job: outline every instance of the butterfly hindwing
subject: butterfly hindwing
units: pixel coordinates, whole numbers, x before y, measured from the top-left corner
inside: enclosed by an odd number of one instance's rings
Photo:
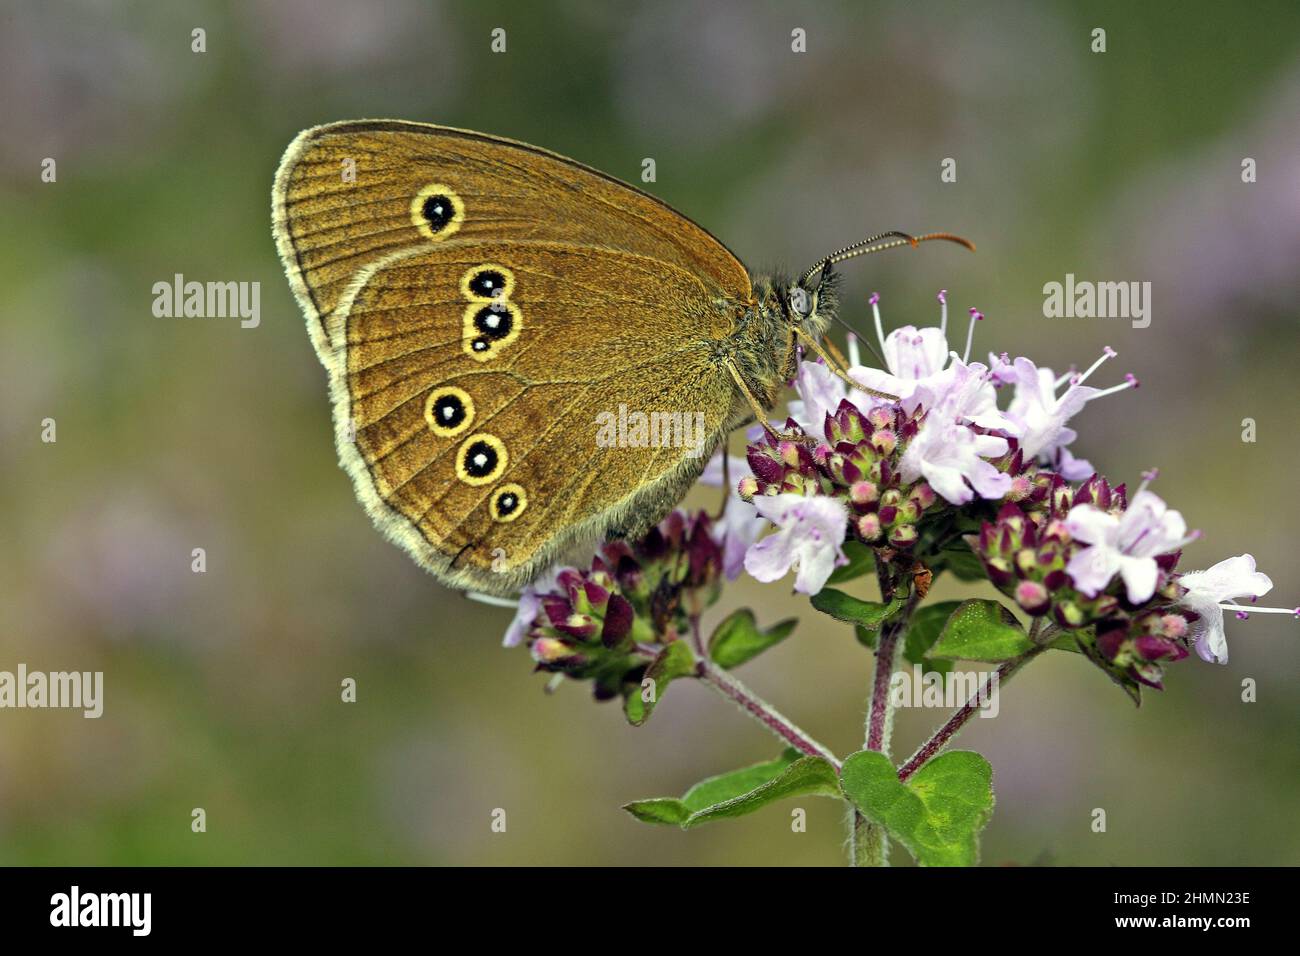
[[[337,305],[329,330],[341,357],[331,368],[341,455],[364,503],[386,533],[444,581],[496,592],[523,584],[572,545],[590,542],[609,527],[657,519],[697,476],[732,414],[733,390],[713,364],[712,347],[729,328],[698,276],[682,269],[616,250],[553,243],[457,241],[396,256],[368,269]],[[473,348],[475,339],[487,341],[486,356]],[[645,431],[637,433],[636,414],[645,416]],[[476,295],[495,284],[501,294]],[[476,448],[486,463],[475,468]]]

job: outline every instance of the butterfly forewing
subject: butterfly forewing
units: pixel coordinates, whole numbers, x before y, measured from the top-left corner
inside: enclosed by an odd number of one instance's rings
[[[323,361],[329,364],[340,343],[327,338],[324,327],[360,271],[410,247],[448,241],[532,240],[553,241],[633,252],[699,274],[723,298],[744,301],[750,294],[749,276],[740,261],[708,232],[649,195],[587,167],[536,147],[465,130],[395,121],[336,123],[303,132],[288,148],[277,175],[273,214],[281,256],[304,310],[317,319],[311,334]],[[449,219],[442,229],[425,232],[413,219],[413,203],[423,190],[432,190],[426,200],[446,196]]]

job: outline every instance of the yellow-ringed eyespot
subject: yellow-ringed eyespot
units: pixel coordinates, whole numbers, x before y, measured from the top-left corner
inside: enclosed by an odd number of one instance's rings
[[[435,435],[445,438],[452,438],[464,432],[472,425],[475,414],[475,407],[471,396],[463,389],[453,386],[445,386],[433,389],[426,399],[424,411],[425,420]]]
[[[519,484],[509,483],[501,486],[494,490],[489,501],[489,510],[493,519],[499,522],[509,522],[515,520],[526,509],[528,501],[526,492]]]
[[[410,208],[411,221],[423,236],[436,241],[446,239],[457,231],[464,219],[464,205],[458,194],[444,184],[434,183],[422,188],[413,199]]]
[[[498,437],[485,433],[478,433],[467,439],[458,449],[455,466],[457,477],[468,485],[476,486],[491,483],[500,477],[505,471],[508,461],[508,454],[504,444]]]
[[[460,289],[464,297],[472,301],[490,302],[500,299],[508,299],[514,288],[514,276],[512,271],[505,267],[495,263],[484,263],[468,270],[460,279]]]
[[[463,350],[478,361],[486,361],[496,356],[499,350],[517,339],[522,328],[522,312],[514,303],[499,299],[489,302],[473,302],[465,311],[463,318]]]

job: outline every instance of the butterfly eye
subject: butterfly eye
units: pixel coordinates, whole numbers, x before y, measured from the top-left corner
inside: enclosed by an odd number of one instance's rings
[[[485,433],[480,433],[468,438],[458,451],[456,462],[456,470],[458,478],[467,484],[475,486],[489,483],[499,477],[504,471],[508,462],[508,454],[504,444],[498,437]]]
[[[461,279],[461,291],[468,300],[485,300],[496,301],[508,298],[514,289],[514,278],[510,270],[495,264],[485,264],[469,270]]]
[[[436,183],[425,187],[417,193],[411,204],[411,219],[416,228],[428,239],[443,240],[458,230],[464,218],[464,206],[459,196],[447,186]]]
[[[464,432],[472,425],[475,413],[474,404],[469,394],[462,389],[452,386],[445,386],[432,391],[426,400],[425,407],[425,418],[431,430],[440,437],[451,438]]]
[[[790,306],[792,311],[797,315],[806,318],[813,312],[813,303],[812,298],[808,291],[801,286],[795,286],[790,293]]]
[[[500,522],[509,522],[515,520],[524,510],[528,504],[527,496],[523,488],[519,484],[510,483],[501,486],[493,493],[489,507],[493,519]]]

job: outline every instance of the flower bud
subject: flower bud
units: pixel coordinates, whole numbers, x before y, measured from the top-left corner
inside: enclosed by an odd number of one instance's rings
[[[1187,633],[1188,629],[1188,623],[1185,617],[1179,614],[1166,614],[1161,617],[1162,630],[1165,636],[1171,638],[1176,639],[1184,637]]]
[[[929,484],[923,481],[913,487],[909,497],[917,503],[922,511],[927,509],[934,505],[937,500],[937,494]]]
[[[540,637],[533,641],[530,648],[532,657],[539,664],[555,664],[580,659],[575,656],[574,649],[557,638],[547,637]]]
[[[907,549],[912,547],[918,539],[918,533],[916,527],[910,523],[893,528],[890,532],[888,539],[891,546],[901,549]]]
[[[865,481],[857,481],[850,486],[849,493],[850,500],[854,505],[864,506],[872,503],[878,499],[878,489],[873,483]]]
[[[1010,490],[1006,494],[1005,498],[1010,501],[1019,502],[1029,498],[1034,490],[1034,485],[1031,478],[1022,474],[1013,478]]]
[[[864,541],[873,542],[880,537],[882,530],[881,522],[879,516],[874,513],[869,513],[857,518],[857,532]]]
[[[1064,601],[1055,605],[1053,609],[1054,617],[1058,624],[1067,629],[1074,629],[1082,626],[1088,618],[1078,604],[1072,601]]]
[[[867,411],[867,420],[875,430],[893,428],[896,422],[893,407],[886,405],[876,405]]]
[[[1028,613],[1035,616],[1045,614],[1050,606],[1050,595],[1047,589],[1038,582],[1026,580],[1019,583],[1015,588],[1014,597],[1019,606]]]

